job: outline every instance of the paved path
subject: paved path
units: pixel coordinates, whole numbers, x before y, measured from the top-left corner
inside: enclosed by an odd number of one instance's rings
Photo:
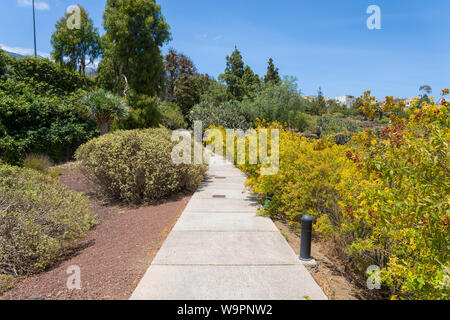
[[[327,299],[325,295],[270,219],[256,215],[258,205],[244,187],[245,176],[231,164],[214,157],[209,169],[208,176],[194,195],[133,294],[131,300],[301,300],[308,297],[314,300]]]

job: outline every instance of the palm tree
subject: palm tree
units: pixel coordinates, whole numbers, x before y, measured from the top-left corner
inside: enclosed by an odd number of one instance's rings
[[[109,92],[103,89],[99,89],[94,91],[90,92],[84,97],[83,102],[91,117],[97,121],[100,131],[101,135],[107,134],[110,130],[111,125],[114,120],[119,117],[122,117],[128,114],[129,108],[124,99]]]

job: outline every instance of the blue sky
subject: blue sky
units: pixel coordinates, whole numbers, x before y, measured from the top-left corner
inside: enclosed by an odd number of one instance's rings
[[[261,76],[265,74],[268,59],[272,57],[281,74],[295,76],[303,93],[307,95],[315,94],[320,86],[328,98],[344,94],[361,95],[364,90],[369,89],[379,98],[389,95],[400,97],[416,96],[420,85],[429,84],[437,95],[442,88],[450,87],[450,1],[442,0],[419,1],[415,0],[309,0],[271,0],[159,0],[163,13],[171,27],[173,39],[164,50],[171,46],[189,56],[201,72],[217,77],[225,69],[225,56],[231,53],[235,45],[241,50],[245,63]],[[30,0],[2,0],[0,15],[0,43],[5,49],[12,48],[16,51],[32,50],[33,44]],[[36,0],[39,9],[37,14],[38,51],[43,54],[51,52],[50,38],[56,21],[62,16],[68,6],[77,3],[85,7],[102,33],[102,14],[106,0]],[[382,30],[367,30],[366,21],[369,16],[366,12],[367,7],[373,4],[381,8]]]

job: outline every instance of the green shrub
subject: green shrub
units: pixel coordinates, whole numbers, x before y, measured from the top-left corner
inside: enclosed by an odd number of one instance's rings
[[[11,164],[18,165],[22,164],[25,155],[31,153],[48,155],[53,161],[58,162],[71,159],[75,150],[83,143],[98,135],[98,130],[95,121],[87,119],[86,111],[81,107],[80,102],[85,93],[83,90],[63,95],[50,94],[46,95],[35,93],[36,88],[28,83],[8,79],[4,81],[0,79],[0,158]]]
[[[15,280],[14,276],[8,275],[4,275],[0,274],[0,295],[9,290],[14,286]]]
[[[88,201],[82,194],[70,191],[55,180],[34,170],[20,168],[7,165],[0,165],[0,274],[22,275],[34,273],[44,270],[64,254],[67,247],[74,244],[76,240],[86,235],[88,231],[95,223],[95,217],[90,211]]]
[[[161,117],[155,99],[149,96],[145,95],[135,95],[128,99],[128,103],[131,107],[126,117],[119,118],[115,121],[113,125],[113,129],[127,130],[140,129],[144,129],[156,127],[159,125]]]
[[[11,136],[4,134],[0,139],[0,160],[3,160],[12,164],[20,164],[24,156],[26,147],[26,142],[23,140],[15,139]]]
[[[247,119],[248,120],[254,123],[259,119],[263,119],[269,122],[273,122],[277,121],[281,123],[287,123],[291,128],[300,130],[302,128],[296,128],[295,122],[299,120],[295,118],[299,112],[305,112],[308,106],[308,101],[300,96],[294,79],[285,79],[282,84],[276,85],[269,83],[264,84],[262,88],[250,97],[245,98],[242,104],[243,106],[243,111]]]
[[[338,145],[344,145],[351,141],[353,136],[353,135],[347,132],[342,132],[344,133],[339,133],[335,135],[334,136],[334,142]]]
[[[13,58],[9,59],[11,66],[10,76],[17,81],[21,82],[25,82],[29,84],[39,84],[43,85],[39,91],[41,94],[47,94],[49,90],[59,94],[75,91],[83,87],[83,78],[76,72],[60,65],[48,59],[29,57],[31,58]]]
[[[53,164],[51,160],[48,156],[42,155],[33,154],[29,154],[25,159],[23,165],[23,167],[30,169],[36,170],[42,172],[46,172],[48,168],[52,166]]]
[[[202,93],[200,98],[201,102],[207,102],[214,105],[218,106],[224,103],[229,100],[228,92],[227,87],[226,85],[220,82],[213,79],[209,79],[208,88],[209,89]]]
[[[182,114],[181,108],[174,103],[168,102],[162,102],[159,106],[159,111],[162,116],[162,120],[161,124],[165,127],[172,130],[181,129],[186,129],[188,125],[187,124],[184,119],[183,112]]]
[[[54,169],[47,170],[45,173],[49,176],[55,178],[62,175],[63,172],[62,169],[58,168],[52,168]]]
[[[76,158],[81,162],[87,176],[99,185],[105,196],[128,203],[134,203],[151,202],[165,198],[175,193],[183,191],[192,191],[196,189],[203,178],[206,168],[202,165],[175,165],[171,158],[172,150],[176,143],[171,141],[171,131],[164,129],[148,129],[146,130],[119,131],[94,139],[79,148],[76,153]]]
[[[290,117],[290,120],[288,124],[291,129],[295,129],[300,131],[301,132],[314,132],[317,126],[315,117],[305,113],[299,111],[295,112],[294,117]]]
[[[245,130],[251,127],[242,113],[242,107],[240,103],[236,101],[229,101],[231,102],[226,102],[219,106],[217,106],[207,102],[203,102],[193,107],[190,113],[190,118],[191,122],[198,121],[202,121],[203,125],[203,128],[213,127],[222,127],[228,129],[241,129]]]
[[[336,117],[326,115],[328,116],[322,116],[317,119],[317,131],[323,136],[332,134],[341,133],[346,131],[354,133],[358,132],[362,130],[358,122],[354,120],[346,118]]]
[[[80,89],[84,86],[82,77],[76,72],[63,67],[47,59],[23,58],[19,59],[8,57],[1,52],[0,57],[0,158],[11,164],[18,165],[22,164],[25,155],[31,153],[50,155],[53,161],[58,162],[71,159],[75,150],[82,144],[98,134],[95,122],[87,118],[86,112],[82,107],[80,102],[86,92]]]

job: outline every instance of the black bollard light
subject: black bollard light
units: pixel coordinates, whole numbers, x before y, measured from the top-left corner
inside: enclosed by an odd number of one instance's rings
[[[301,236],[301,241],[300,260],[305,261],[310,261],[314,259],[311,256],[311,250],[312,228],[312,224],[313,220],[311,216],[307,215],[306,215],[302,217]]]

